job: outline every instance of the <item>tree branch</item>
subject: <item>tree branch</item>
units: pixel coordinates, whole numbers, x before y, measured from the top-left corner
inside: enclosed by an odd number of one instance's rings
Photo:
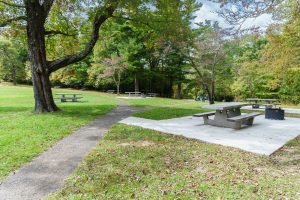
[[[76,54],[66,56],[53,61],[48,62],[48,69],[49,73],[51,73],[66,66],[77,62],[82,60],[88,56],[92,51],[96,43],[99,38],[99,30],[101,26],[107,19],[111,17],[117,6],[117,2],[113,4],[104,9],[104,12],[101,13],[102,10],[99,10],[95,17],[93,24],[93,29],[90,40],[86,45],[85,49],[84,49],[80,52]]]
[[[50,35],[48,36],[53,35],[57,35],[72,36],[76,36],[76,34],[71,34],[60,31],[54,30],[47,30],[49,31],[45,31],[45,35]]]
[[[4,27],[13,22],[22,20],[26,20],[28,19],[24,16],[20,16],[12,18],[11,18],[4,21],[5,22],[0,22],[0,27]]]
[[[23,5],[12,3],[1,0],[0,1],[0,3],[13,7],[21,8],[25,8],[25,6]]]

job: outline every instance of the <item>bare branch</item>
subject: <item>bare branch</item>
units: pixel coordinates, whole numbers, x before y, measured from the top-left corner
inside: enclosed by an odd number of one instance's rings
[[[217,12],[221,17],[222,17],[229,23],[232,25],[240,25],[244,23],[247,18],[256,18],[261,15],[263,14],[272,12],[276,7],[278,5],[284,1],[282,0],[239,0],[241,1],[233,0],[210,0],[214,2],[220,3],[222,9]]]
[[[17,21],[26,20],[28,19],[24,16],[19,16],[17,17],[11,18],[4,21],[5,22],[0,22],[0,27],[4,27],[10,24],[11,23]]]
[[[23,5],[12,3],[1,0],[0,1],[0,3],[13,7],[21,8],[25,8],[25,6]]]
[[[51,36],[52,35],[57,35],[72,36],[76,36],[76,34],[71,34],[60,31],[54,30],[47,30],[49,31],[45,31],[45,35]]]
[[[99,38],[99,30],[101,26],[107,19],[111,17],[117,6],[117,4],[113,4],[105,8],[104,12],[100,14],[100,9],[98,12],[95,17],[93,24],[93,29],[90,40],[86,45],[85,49],[84,49],[80,52],[76,54],[66,56],[62,58],[52,61],[48,62],[48,69],[49,73],[53,72],[68,65],[75,63],[82,60],[91,53],[96,43]]]

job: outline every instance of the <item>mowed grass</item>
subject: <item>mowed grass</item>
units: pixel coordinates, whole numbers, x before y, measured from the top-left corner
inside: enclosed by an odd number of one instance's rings
[[[300,137],[292,141],[280,151],[270,157],[262,156],[242,151],[234,148],[215,145],[165,134],[147,129],[119,124],[114,126],[104,137],[100,143],[89,155],[73,175],[67,181],[63,189],[48,199],[177,199],[249,199],[253,200],[276,199],[300,199]]]
[[[53,94],[58,93],[82,93],[84,98],[82,100],[87,102],[75,103],[65,103],[57,102],[57,104],[61,110],[61,111],[55,113],[35,114],[33,111],[34,104],[32,87],[25,87],[0,85],[0,180],[4,178],[9,173],[17,169],[25,163],[30,161],[36,156],[50,147],[57,141],[61,139],[75,130],[91,121],[97,117],[106,113],[113,109],[116,105],[115,97],[96,92],[67,90],[63,89],[54,89]]]
[[[202,112],[206,112],[210,110],[202,108],[202,106],[208,104],[192,100],[182,100],[162,98],[145,98],[143,99],[126,99],[126,101],[130,104],[128,105],[139,107],[147,107],[150,109],[145,111],[134,113],[133,116],[138,117],[157,120],[160,120],[173,118],[187,116]]]

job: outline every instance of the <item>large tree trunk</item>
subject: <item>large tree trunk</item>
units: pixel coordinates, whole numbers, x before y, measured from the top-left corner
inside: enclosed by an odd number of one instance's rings
[[[44,27],[45,17],[45,13],[42,6],[39,3],[39,1],[28,1],[26,6],[27,16],[27,31],[29,51],[29,58],[31,63],[32,79],[34,92],[35,106],[35,112],[50,112],[57,111],[58,109],[54,102],[52,94],[50,81],[49,77],[50,75],[48,71],[46,58],[45,41],[45,31]]]

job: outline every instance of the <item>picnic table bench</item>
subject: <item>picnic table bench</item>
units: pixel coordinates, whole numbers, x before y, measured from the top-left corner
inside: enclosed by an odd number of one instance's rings
[[[261,105],[266,107],[267,108],[272,108],[274,105],[275,109],[277,105],[280,105],[280,103],[278,103],[278,99],[266,99],[252,98],[248,98],[246,99],[252,106],[252,108],[259,108],[260,106]]]
[[[116,90],[107,90],[107,93],[112,94],[114,94]]]
[[[147,96],[152,97],[156,97],[157,95],[157,93],[147,93]]]
[[[241,115],[241,113],[240,108],[249,104],[244,103],[236,102],[235,102],[232,102],[228,103],[224,103],[220,104],[208,105],[204,106],[204,108],[214,109],[217,111],[201,113],[193,115],[195,117],[203,117],[204,121],[204,124],[216,126],[220,127],[224,127],[236,129],[241,129],[243,125],[251,126],[253,123],[255,117],[260,115],[262,113],[252,113]],[[209,116],[214,116],[214,119],[209,119]]]
[[[141,96],[141,92],[124,92],[129,95],[127,96],[130,97],[132,96],[132,93],[134,97]]]
[[[75,93],[58,93],[55,95],[59,96],[61,96],[55,99],[60,99],[62,103],[63,102],[68,102],[66,101],[71,100],[73,102],[78,102],[78,99],[84,98],[80,96],[83,94]]]

